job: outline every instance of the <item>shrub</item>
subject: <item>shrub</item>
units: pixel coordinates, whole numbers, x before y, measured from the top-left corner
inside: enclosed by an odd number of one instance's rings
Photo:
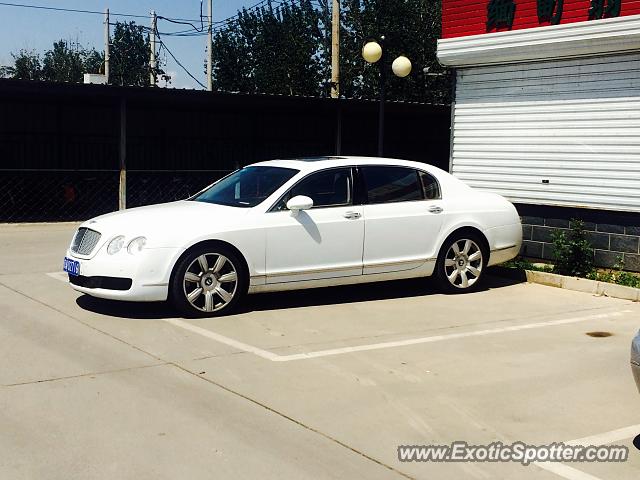
[[[570,222],[570,230],[567,232],[559,231],[552,234],[552,239],[554,247],[554,253],[555,267],[554,272],[563,275],[585,277],[593,271],[593,248],[587,239],[584,224],[581,220],[573,219]]]

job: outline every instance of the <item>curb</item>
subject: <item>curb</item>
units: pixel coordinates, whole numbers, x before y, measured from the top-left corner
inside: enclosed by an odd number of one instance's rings
[[[516,280],[522,281],[587,293],[595,295],[634,301],[640,301],[640,289],[611,283],[582,278],[565,276],[551,273],[528,270],[517,270],[504,267],[499,267],[493,271],[501,276]]]

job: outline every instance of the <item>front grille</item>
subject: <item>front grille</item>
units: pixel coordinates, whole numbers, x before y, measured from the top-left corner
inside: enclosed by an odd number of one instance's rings
[[[84,227],[79,228],[74,237],[71,248],[71,252],[83,255],[89,255],[94,249],[101,237],[101,233]]]

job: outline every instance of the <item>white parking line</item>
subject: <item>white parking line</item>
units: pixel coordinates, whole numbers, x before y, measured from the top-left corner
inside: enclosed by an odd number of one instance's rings
[[[603,445],[612,443],[634,437],[640,434],[640,424],[638,424],[611,431],[566,442],[565,443],[569,445]]]
[[[640,433],[640,424],[638,424],[607,432],[564,442],[565,444],[570,445],[598,446],[609,444],[634,437]],[[569,480],[601,480],[600,478],[564,464],[551,462],[534,462],[535,465],[545,470],[549,471]]]
[[[339,348],[306,353],[283,356],[279,356],[275,361],[288,361],[322,357],[364,351],[398,347],[456,339],[517,331],[552,326],[574,323],[582,321],[606,318],[620,316],[631,311],[629,310],[619,312],[598,314],[584,317],[578,317],[546,322],[542,322],[490,329],[458,333],[417,338],[398,341],[385,342],[360,346]]]
[[[226,337],[211,331],[194,325],[179,319],[167,319],[166,322],[192,332],[217,341],[245,352],[252,353],[260,357],[273,361],[277,361],[278,355],[268,351],[238,341],[228,337]]]
[[[616,317],[631,313],[631,309],[615,312],[611,312],[570,318],[545,322],[539,322],[527,324],[457,333],[424,337],[348,347],[337,348],[297,354],[285,355],[279,355],[219,334],[210,330],[205,329],[179,319],[170,319],[164,320],[175,326],[203,336],[232,347],[274,362],[285,362],[332,356],[364,351],[384,349],[465,338],[547,327],[570,324],[585,321]],[[65,272],[55,272],[46,274],[58,280],[68,282]]]
[[[585,321],[616,317],[632,312],[630,310],[623,310],[623,311],[604,313],[558,320],[505,327],[425,337],[349,347],[340,348],[288,355],[280,355],[249,345],[178,319],[168,319],[167,322],[175,326],[182,328],[241,350],[275,362],[282,362],[302,360],[365,351],[399,347],[426,343],[430,343],[455,339],[504,333],[538,328],[570,324]]]

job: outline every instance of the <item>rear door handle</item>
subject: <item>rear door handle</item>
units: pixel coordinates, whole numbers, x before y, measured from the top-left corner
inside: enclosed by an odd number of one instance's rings
[[[439,206],[435,205],[433,205],[429,207],[428,211],[431,213],[437,214],[442,212],[443,210],[443,208]]]
[[[344,214],[344,217],[348,219],[356,219],[361,217],[361,214],[357,212],[349,211]]]

